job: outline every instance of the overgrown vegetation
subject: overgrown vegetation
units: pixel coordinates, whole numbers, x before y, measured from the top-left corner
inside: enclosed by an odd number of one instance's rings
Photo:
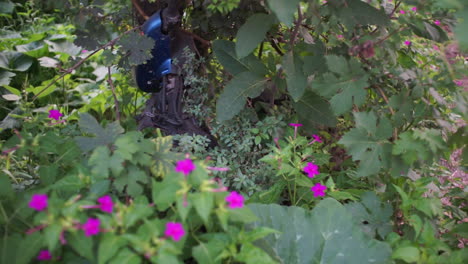
[[[191,1],[184,13],[183,27],[196,37],[200,49],[197,55],[186,50],[184,112],[192,116],[214,136],[216,143],[201,135],[165,136],[158,128],[138,131],[135,116],[141,112],[148,96],[139,91],[133,80],[132,67],[149,60],[154,41],[141,34],[129,1],[22,1],[0,0],[0,120],[0,263],[28,263],[42,261],[62,263],[344,263],[466,263],[468,259],[467,165],[466,130],[467,98],[468,6],[461,0],[368,0],[267,0]]]

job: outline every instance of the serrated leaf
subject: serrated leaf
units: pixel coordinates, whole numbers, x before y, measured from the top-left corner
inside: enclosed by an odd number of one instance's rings
[[[286,74],[287,89],[292,98],[296,102],[300,99],[304,92],[307,86],[307,79],[302,70],[303,66],[303,63],[299,56],[290,51],[283,56],[283,67]]]
[[[155,41],[151,38],[133,31],[133,32],[129,33],[122,37],[118,43],[122,46],[121,48],[125,51],[130,53],[129,58],[129,62],[131,66],[134,66],[145,63],[148,60],[152,58],[151,51],[155,45]]]
[[[75,138],[77,143],[84,152],[87,152],[99,146],[107,145],[113,143],[119,135],[125,131],[123,129],[117,121],[112,123],[108,124],[106,128],[102,127],[93,116],[87,113],[81,113],[80,116],[79,126],[81,130],[85,133],[95,135],[95,137],[82,137],[80,136]]]
[[[96,179],[105,179],[109,177],[109,171],[110,169],[113,173],[116,178],[123,169],[123,165],[124,159],[118,154],[111,155],[108,146],[100,146],[94,150],[89,159],[89,164],[93,166],[91,170]]]
[[[399,139],[395,143],[393,147],[392,154],[397,155],[401,155],[406,164],[410,165],[414,163],[415,161],[420,160],[425,160],[429,158],[430,154],[428,151],[427,143],[423,141],[417,139],[413,136],[413,132],[407,131],[399,135]]]
[[[375,263],[387,263],[390,259],[391,249],[388,244],[369,238],[353,223],[351,214],[337,200],[326,198],[315,206],[312,211],[307,211],[302,208],[281,206],[274,204],[270,205],[254,204],[248,205],[260,219],[253,224],[253,228],[263,226],[278,230],[282,233],[269,235],[264,239],[259,240],[259,245],[276,260],[282,263],[294,264],[319,263],[347,263],[352,264]]]
[[[227,71],[233,75],[237,75],[243,72],[249,71],[254,72],[262,76],[267,75],[268,71],[265,65],[256,57],[252,54],[246,57],[241,59],[237,58],[235,47],[235,43],[231,41],[223,40],[215,40],[213,43],[213,52],[220,63]]]
[[[279,20],[287,26],[292,26],[294,17],[294,14],[297,10],[300,0],[287,0],[289,1],[281,0],[267,0],[269,8],[273,11],[273,12]]]
[[[350,110],[353,104],[359,106],[365,103],[367,94],[365,89],[368,85],[367,81],[369,77],[362,69],[359,63],[353,59],[348,62],[341,57],[331,55],[326,57],[328,68],[333,72],[340,75],[339,79],[331,72],[326,73],[312,83],[312,89],[318,92],[318,93],[326,98],[331,98],[330,103],[336,115],[340,115]]]
[[[355,112],[356,128],[352,129],[343,136],[338,143],[345,145],[349,154],[351,154],[354,161],[360,161],[357,173],[358,176],[363,177],[378,173],[381,167],[388,163],[387,158],[387,153],[391,150],[387,147],[389,143],[387,139],[392,135],[392,128],[387,118],[381,118],[380,122],[378,123],[374,112]]]
[[[260,43],[264,40],[266,34],[271,27],[275,22],[275,18],[271,15],[260,13],[251,16],[247,19],[246,23],[239,28],[236,38],[237,39],[236,46],[236,54],[239,59],[243,58],[250,54],[257,46]]]
[[[247,99],[249,96],[251,98],[259,96],[265,87],[266,79],[254,73],[250,72],[244,72],[240,74],[235,76],[226,86],[220,96],[217,102],[216,106],[217,120],[221,122],[225,121],[230,119],[236,115],[243,109]]]
[[[117,190],[121,192],[125,189],[127,194],[133,197],[137,197],[138,195],[142,194],[143,190],[142,184],[148,183],[149,178],[146,173],[135,166],[130,166],[127,173],[125,173],[119,177],[114,180],[114,184]]]
[[[311,91],[307,90],[301,98],[295,103],[293,103],[293,107],[299,116],[299,122],[304,124],[305,129],[309,132],[313,131],[319,126],[324,125],[322,126],[334,127],[336,124],[336,118],[333,113],[330,107],[329,103],[320,96]]]

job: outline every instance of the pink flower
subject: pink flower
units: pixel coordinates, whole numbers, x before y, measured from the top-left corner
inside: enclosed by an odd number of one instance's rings
[[[311,186],[311,190],[314,194],[314,197],[323,196],[325,196],[325,191],[327,188],[326,186],[322,185],[319,183],[315,184],[312,188]]]
[[[87,222],[84,225],[83,223],[82,229],[84,230],[85,234],[85,236],[89,236],[96,235],[100,232],[100,220],[96,218],[88,218]]]
[[[186,176],[190,174],[194,169],[195,171],[195,166],[191,159],[186,159],[177,162],[175,170],[176,172],[180,172],[184,174]]]
[[[306,166],[302,170],[308,174],[308,177],[312,178],[321,173],[319,171],[319,166],[313,163],[309,162],[308,162]]]
[[[291,123],[288,125],[295,127],[299,127],[304,126],[302,124],[298,123]]]
[[[114,204],[112,201],[112,198],[108,195],[101,197],[97,200],[100,205],[99,207],[103,212],[112,213]]]
[[[405,14],[407,13],[403,10],[400,10],[400,14]]]
[[[89,51],[85,49],[84,49],[83,48],[82,53],[85,53]]]
[[[322,143],[322,141],[320,137],[321,136],[319,136],[315,134],[311,136],[315,139],[313,141],[320,143]]]
[[[181,223],[173,222],[168,222],[166,225],[165,236],[168,237],[173,237],[171,238],[175,241],[179,241],[185,234],[185,232],[182,224]]]
[[[47,194],[33,194],[29,203],[29,207],[38,211],[41,211],[45,209],[48,205],[48,199]]]
[[[337,37],[339,40],[343,40],[344,38],[344,36],[340,34],[341,35],[337,35]]]
[[[454,83],[458,86],[463,86],[463,80],[454,80]]]
[[[438,20],[436,20],[435,19],[434,24],[440,26],[441,24],[442,23]]]
[[[440,49],[437,45],[433,45],[433,49],[437,51],[440,51]]]
[[[413,43],[412,42],[407,40],[405,42],[404,40],[404,45],[409,46]]]
[[[244,205],[244,197],[235,191],[232,191],[225,199],[228,204],[229,204],[229,208],[233,209],[238,208],[242,208]]]
[[[51,260],[52,258],[52,257],[49,251],[47,250],[41,250],[38,255],[37,258],[37,260],[42,261]]]
[[[413,7],[410,9],[414,12],[418,11],[417,10],[417,7]]]
[[[61,116],[63,116],[62,112],[61,114],[59,110],[51,109],[50,111],[49,109],[49,114],[48,118],[53,118],[51,119],[59,120]]]

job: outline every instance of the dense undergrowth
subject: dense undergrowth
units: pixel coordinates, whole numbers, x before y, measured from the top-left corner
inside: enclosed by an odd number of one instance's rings
[[[0,120],[0,263],[27,263],[43,261],[64,263],[467,263],[468,253],[466,115],[468,82],[467,65],[468,37],[465,30],[468,20],[468,7],[460,0],[432,0],[410,1],[370,0],[289,1],[267,0],[191,1],[183,18],[183,27],[210,43],[199,46],[199,54],[186,51],[183,71],[185,84],[184,112],[194,117],[218,142],[211,148],[209,138],[198,135],[166,135],[158,129],[148,128],[139,132],[134,117],[141,112],[148,95],[138,91],[132,76],[132,67],[149,60],[154,41],[140,34],[134,14],[126,1],[22,1],[0,0]]]

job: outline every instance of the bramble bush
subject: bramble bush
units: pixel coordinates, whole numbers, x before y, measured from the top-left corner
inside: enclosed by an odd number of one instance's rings
[[[184,14],[182,26],[193,36],[200,53],[185,52],[186,63],[182,70],[187,88],[184,92],[184,111],[205,126],[217,141],[214,147],[209,138],[198,135],[165,136],[159,129],[138,130],[134,117],[141,111],[148,96],[139,91],[132,79],[132,67],[150,59],[154,41],[140,33],[132,8],[124,0],[52,1],[0,0],[0,149],[0,263],[54,262],[59,263],[310,263],[464,263],[468,261],[467,163],[466,132],[467,97],[468,7],[464,0],[267,0],[191,1]],[[161,6],[163,1],[148,1]]]

